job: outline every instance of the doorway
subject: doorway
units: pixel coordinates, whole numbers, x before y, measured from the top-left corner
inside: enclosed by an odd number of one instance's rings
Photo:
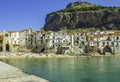
[[[3,50],[2,46],[1,48],[0,46],[0,52],[4,51]]]
[[[10,47],[9,49],[9,44],[6,44],[6,51],[9,51]]]

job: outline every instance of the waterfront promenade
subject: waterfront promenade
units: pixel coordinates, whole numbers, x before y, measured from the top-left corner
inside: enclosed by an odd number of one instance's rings
[[[50,82],[46,80],[41,78],[34,75],[29,75],[23,72],[19,69],[7,64],[3,62],[0,62],[0,82]]]

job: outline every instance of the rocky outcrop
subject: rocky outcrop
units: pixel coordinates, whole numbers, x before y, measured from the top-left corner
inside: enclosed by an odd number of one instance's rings
[[[75,4],[76,5],[69,3],[71,4],[68,4],[66,9],[55,12],[48,15],[47,16],[45,20],[45,24],[44,28],[46,31],[50,30],[57,31],[63,29],[68,29],[85,28],[89,28],[93,27],[103,29],[120,29],[120,8],[115,8],[105,7],[92,5],[91,6],[88,2],[86,7],[84,2],[84,6],[81,5],[83,4],[77,4],[79,5]],[[89,10],[87,10],[83,7],[85,7]],[[78,8],[78,11],[75,10]],[[81,1],[80,3],[82,3]]]

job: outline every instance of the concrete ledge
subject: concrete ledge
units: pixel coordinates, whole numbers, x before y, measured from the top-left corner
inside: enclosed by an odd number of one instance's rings
[[[50,82],[44,79],[33,75],[29,75],[24,73],[19,69],[7,64],[3,62],[0,62],[0,82]]]
[[[13,79],[8,79],[9,82],[49,82],[47,81],[46,80],[33,75],[29,75],[29,76],[22,77]]]

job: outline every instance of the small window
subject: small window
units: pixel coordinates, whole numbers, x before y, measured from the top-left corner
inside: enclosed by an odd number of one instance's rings
[[[117,35],[116,40],[119,40],[119,37]]]
[[[36,46],[36,49],[38,49],[38,46]]]
[[[114,42],[111,42],[111,45],[114,46]]]
[[[54,43],[54,40],[51,42]]]
[[[60,44],[60,39],[59,42]]]
[[[119,45],[118,41],[116,47],[120,46]]]
[[[105,42],[103,42],[103,46],[105,46]]]
[[[82,42],[80,43],[83,45],[86,43]]]
[[[7,37],[8,37],[8,34],[4,35]]]
[[[0,43],[3,43],[3,40],[0,40]]]
[[[16,44],[16,41],[13,42]]]
[[[55,39],[55,36],[53,36],[53,39]]]

